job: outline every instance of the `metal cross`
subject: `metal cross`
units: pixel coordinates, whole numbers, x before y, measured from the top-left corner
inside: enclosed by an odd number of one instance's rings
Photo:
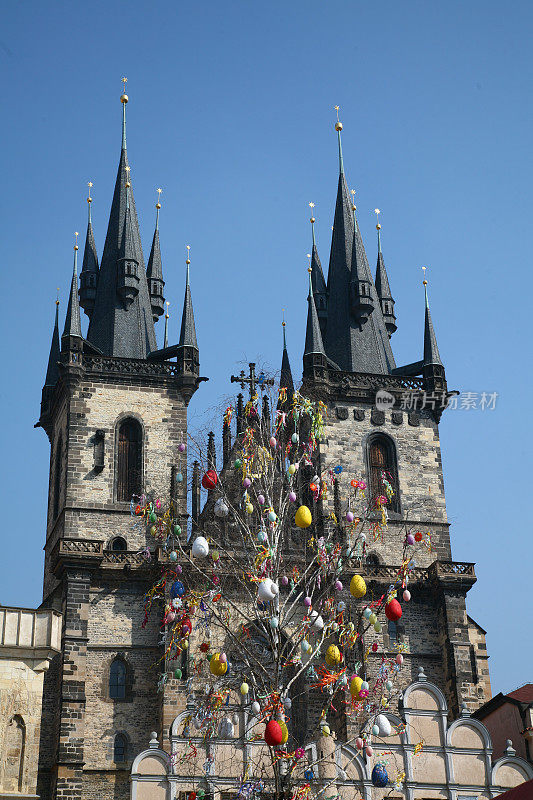
[[[249,377],[246,377],[243,369],[238,376],[231,376],[230,379],[231,383],[240,383],[241,388],[244,390],[247,384],[249,386],[250,400],[254,399],[256,395],[256,383],[263,392],[264,387],[274,385],[274,379],[267,379],[262,372],[258,377],[255,373],[255,363],[251,362],[249,364]]]

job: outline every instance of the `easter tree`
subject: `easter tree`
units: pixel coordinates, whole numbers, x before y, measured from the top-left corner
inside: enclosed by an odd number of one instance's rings
[[[322,403],[282,389],[274,403],[254,395],[239,411],[236,440],[224,467],[218,474],[206,449],[189,438],[187,455],[201,463],[202,485],[207,492],[206,506],[188,534],[180,529],[178,510],[151,495],[136,499],[131,509],[137,524],[147,524],[163,555],[162,575],[147,596],[147,614],[158,599],[163,628],[162,690],[177,680],[188,701],[179,737],[196,748],[201,741],[225,743],[228,760],[239,743],[246,743],[246,762],[233,786],[235,796],[266,795],[279,797],[328,796],[339,777],[321,766],[331,754],[335,737],[352,745],[358,757],[373,762],[372,780],[377,787],[401,782],[402,774],[389,775],[375,752],[392,732],[386,713],[397,698],[396,678],[402,666],[401,644],[392,656],[381,650],[378,636],[384,619],[398,620],[403,612],[399,601],[411,599],[407,586],[415,542],[405,530],[402,565],[388,589],[380,595],[369,592],[361,573],[368,537],[387,537],[387,505],[394,491],[386,473],[382,474],[383,494],[371,499],[361,476],[347,474],[341,463],[324,470],[320,449],[326,410]],[[216,788],[221,748],[216,759],[207,759],[203,769],[208,785]],[[350,495],[342,520],[334,498],[341,480]],[[230,427],[234,410],[227,408],[223,423]],[[176,769],[185,756],[173,753]],[[370,669],[369,653],[380,666]]]

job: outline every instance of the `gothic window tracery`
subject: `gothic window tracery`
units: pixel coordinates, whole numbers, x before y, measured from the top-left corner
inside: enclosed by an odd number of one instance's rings
[[[398,483],[398,478],[394,445],[390,438],[381,434],[372,437],[369,442],[367,455],[369,475],[370,499],[373,503],[378,496],[388,496],[388,487],[393,491],[392,496],[388,497],[387,509],[398,513],[400,509]]]
[[[127,676],[126,664],[122,658],[116,657],[111,664],[109,675],[109,698],[116,700],[121,700],[126,699],[126,674]]]
[[[130,501],[133,495],[142,494],[142,459],[143,435],[140,423],[131,417],[121,421],[118,431],[117,487],[117,500],[122,501]]]
[[[127,742],[125,734],[117,733],[114,739],[113,755],[113,759],[115,763],[122,763],[126,761],[127,747]]]

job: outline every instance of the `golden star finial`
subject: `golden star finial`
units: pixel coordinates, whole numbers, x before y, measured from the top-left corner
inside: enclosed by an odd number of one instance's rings
[[[166,301],[166,305],[167,307],[165,317],[165,319],[169,319],[169,308],[170,302],[168,301]]]
[[[87,202],[90,203],[92,202],[91,191],[91,190],[93,186],[93,182],[91,181],[89,181],[87,185],[88,185],[89,191],[88,195]]]
[[[286,309],[282,308],[282,326],[284,327],[286,326],[285,317],[285,310]]]
[[[120,98],[122,103],[125,104],[128,102],[128,96],[126,93],[126,84],[128,80],[125,76],[121,79],[123,83],[123,93]]]
[[[377,208],[373,211],[375,211],[377,223],[376,221],[376,229],[379,231],[381,229],[381,225],[379,222],[379,214],[381,213],[379,208]]]
[[[308,204],[311,209],[311,215],[310,220],[312,224],[315,222],[315,219],[313,211],[315,205],[313,202],[309,202],[309,204]]]
[[[354,189],[351,190],[352,200],[352,210],[355,211],[356,211],[355,198],[356,190]]]
[[[57,307],[60,303],[59,296],[60,291],[60,287],[56,287],[56,300],[55,302]]]
[[[158,209],[158,211],[161,207],[160,198],[162,191],[161,187],[156,189],[158,196],[156,204],[156,209]]]
[[[422,267],[424,277],[423,284],[425,286],[427,286],[426,273],[427,267],[425,266]]]
[[[335,129],[338,133],[342,130],[343,126],[339,118],[339,112],[340,106],[337,105],[334,107],[336,112],[337,117],[337,121],[335,125]]]
[[[76,231],[74,235],[75,235],[75,242],[74,249],[76,252],[79,248],[78,247],[78,239],[79,233]]]
[[[186,246],[187,251],[187,255],[186,264],[190,264],[190,249],[191,249],[189,245]]]

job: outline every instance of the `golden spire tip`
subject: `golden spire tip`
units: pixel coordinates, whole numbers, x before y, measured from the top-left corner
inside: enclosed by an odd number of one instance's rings
[[[93,186],[93,182],[91,181],[89,181],[87,185],[88,185],[89,191],[87,201],[89,204],[91,203],[93,198],[91,196],[91,190]]]
[[[77,242],[79,234],[76,230],[75,235],[75,239],[74,250],[76,251],[79,249],[78,246]]]
[[[156,209],[158,209],[158,211],[161,207],[160,198],[162,191],[161,187],[156,189],[158,196],[156,204]]]
[[[333,108],[335,108],[337,116],[337,120],[335,126],[335,130],[338,132],[342,131],[343,127],[343,126],[339,119],[339,111],[340,107],[337,105]]]
[[[188,265],[191,263],[190,260],[190,249],[191,249],[189,245],[186,246],[187,252],[186,264]]]
[[[126,76],[121,79],[123,83],[123,93],[120,98],[121,102],[121,103],[126,104],[129,100],[128,96],[125,91],[126,87],[127,80]]]
[[[379,231],[381,229],[381,225],[379,222],[379,214],[381,213],[379,208],[377,208],[373,211],[375,211],[377,223],[376,225],[376,229]]]

